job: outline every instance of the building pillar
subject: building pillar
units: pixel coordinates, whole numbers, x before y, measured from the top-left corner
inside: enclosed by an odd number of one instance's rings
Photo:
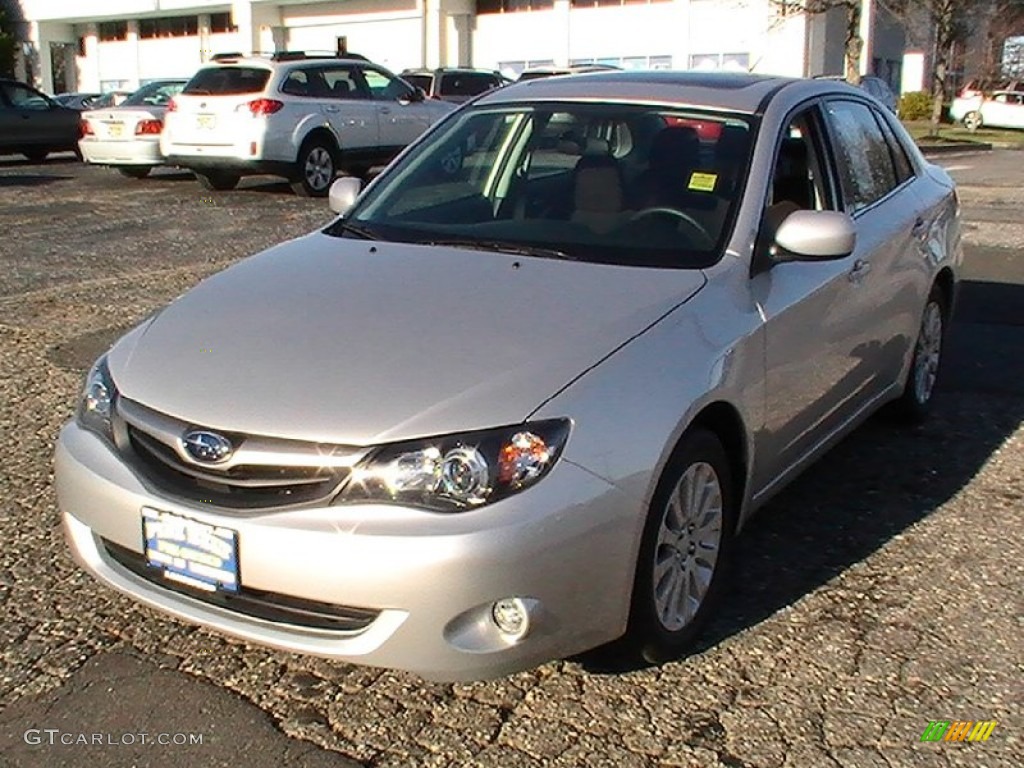
[[[254,5],[248,0],[234,0],[231,11],[233,22],[238,28],[240,38],[249,49],[242,53],[268,53],[284,48],[286,41],[281,31],[282,23],[280,8],[276,6]]]
[[[98,93],[100,89],[100,73],[98,27],[97,23],[89,23],[79,30],[82,39],[81,50],[84,56],[78,56],[76,60],[78,81],[78,86],[81,91]]]
[[[873,36],[875,21],[875,15],[874,0],[862,0],[860,23],[860,35],[862,42],[858,67],[859,74],[863,76],[870,73],[872,64],[874,43]]]
[[[423,65],[429,68],[433,68],[445,66],[447,62],[447,48],[446,39],[447,27],[444,16],[442,0],[423,0],[422,7],[424,30],[424,42]]]
[[[141,82],[140,73],[142,69],[140,58],[139,31],[139,22],[136,20],[127,20],[126,44],[133,53],[132,58],[136,63],[135,69],[134,73],[124,73],[129,75],[129,84],[126,90],[135,90],[140,86]]]
[[[571,21],[572,14],[570,0],[554,0],[555,25],[561,28],[562,33],[555,38],[562,42],[552,52],[555,66],[565,67],[570,65],[572,36]]]

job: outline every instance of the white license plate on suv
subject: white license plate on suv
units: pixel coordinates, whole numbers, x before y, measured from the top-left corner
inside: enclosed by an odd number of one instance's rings
[[[206,591],[238,592],[238,532],[223,527],[210,525],[171,513],[144,507],[142,511],[144,554],[149,565],[161,568],[165,578]]]

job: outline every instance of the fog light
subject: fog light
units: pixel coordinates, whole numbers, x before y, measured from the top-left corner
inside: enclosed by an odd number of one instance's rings
[[[493,620],[498,629],[510,639],[517,640],[525,636],[529,629],[529,615],[524,601],[519,598],[505,598],[494,603],[491,611]]]

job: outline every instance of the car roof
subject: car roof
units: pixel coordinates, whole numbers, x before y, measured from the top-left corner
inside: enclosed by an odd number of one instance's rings
[[[658,71],[613,71],[577,74],[529,80],[490,92],[474,103],[491,104],[542,101],[618,101],[701,107],[719,110],[754,114],[762,111],[769,100],[782,90],[798,91],[808,97],[828,93],[863,93],[858,89],[841,82],[789,78],[741,73]]]

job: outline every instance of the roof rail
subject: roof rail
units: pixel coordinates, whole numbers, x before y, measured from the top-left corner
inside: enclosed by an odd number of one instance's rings
[[[262,51],[250,52],[220,52],[212,55],[208,61],[215,62],[232,61],[244,58],[268,58],[273,62],[315,59],[353,59],[369,61],[367,57],[357,53],[350,52],[343,54],[326,51],[285,51],[280,50],[271,52]]]

